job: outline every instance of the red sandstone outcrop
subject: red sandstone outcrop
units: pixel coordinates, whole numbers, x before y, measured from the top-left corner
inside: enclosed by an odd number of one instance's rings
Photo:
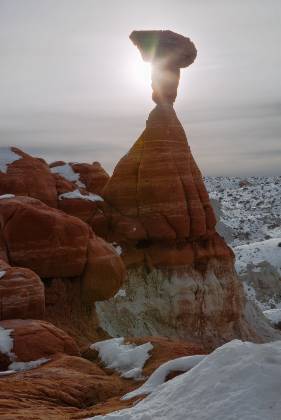
[[[1,259],[0,262],[0,320],[5,320],[13,318],[18,318],[25,319],[30,318],[39,319],[43,317],[45,309],[44,286],[41,280],[34,272],[29,269],[25,268],[12,267]]]
[[[59,209],[68,214],[76,217],[80,219],[91,226],[92,219],[99,213],[99,203],[95,201],[88,200],[86,194],[84,198],[75,198],[62,195],[59,196],[58,205]]]
[[[3,239],[8,250],[8,256],[10,264],[29,268],[33,270],[41,277],[73,277],[81,275],[86,264],[87,256],[87,249],[90,236],[89,227],[79,220],[47,206],[40,201],[33,198],[25,197],[16,197],[14,198],[0,200],[0,220]]]
[[[0,327],[6,329],[11,330],[10,336],[13,341],[13,345],[11,351],[14,354],[11,361],[24,362],[35,361],[41,358],[48,358],[58,353],[64,353],[73,356],[79,356],[80,354],[78,347],[73,338],[72,338],[62,330],[45,321],[35,320],[12,319],[12,320],[0,321]]]
[[[51,163],[50,167],[56,182],[56,186],[58,194],[58,208],[68,214],[77,217],[92,226],[92,221],[93,217],[101,213],[100,207],[103,208],[102,199],[99,195],[109,178],[109,176],[97,161],[92,164],[82,163],[67,163],[60,161]]]
[[[52,207],[57,207],[57,195],[55,181],[46,162],[42,159],[33,157],[12,146],[11,148],[0,148],[0,195],[9,194],[20,195],[24,195],[39,199],[46,204]]]
[[[71,165],[74,171],[74,172],[78,173],[80,177],[80,181],[86,186],[86,190],[91,193],[100,194],[103,188],[106,184],[109,179],[109,175],[107,173],[102,167],[99,162],[93,162],[92,164],[84,163],[72,163]]]
[[[12,265],[24,267],[19,269],[13,268],[6,269],[0,286],[1,312],[2,318],[42,318],[45,309],[45,317],[56,325],[77,336],[81,342],[105,336],[96,319],[94,303],[98,300],[107,299],[115,295],[125,278],[125,269],[121,259],[113,247],[95,235],[89,226],[77,218],[68,215],[58,210],[47,206],[38,200],[28,197],[18,197],[0,199],[0,248],[2,257]],[[44,299],[44,287],[37,274],[45,281],[46,305]]]
[[[86,299],[107,298],[114,295],[121,286],[124,276],[124,268],[120,258],[111,246],[101,239],[95,236],[90,227],[78,219],[45,205],[38,200],[27,197],[18,197],[0,200],[0,224],[3,241],[8,252],[8,256],[10,264],[33,269],[41,278],[70,277],[81,276],[83,290]],[[96,281],[100,283],[100,278],[103,279],[101,285],[104,290],[99,292]]]
[[[93,162],[92,164],[86,163],[81,163],[71,162],[67,163],[62,161],[56,161],[49,165],[52,173],[55,177],[58,175],[67,181],[68,181],[68,184],[64,184],[65,190],[63,190],[63,186],[60,182],[60,178],[56,178],[58,182],[58,191],[59,193],[71,191],[69,188],[69,183],[71,183],[73,187],[73,189],[77,188],[84,189],[90,193],[99,194],[109,179],[109,175],[107,173],[102,167],[99,162]]]
[[[131,405],[132,402],[121,403],[120,397],[140,384],[120,378],[118,374],[109,375],[97,365],[79,357],[64,355],[58,355],[49,362],[36,369],[1,378],[0,383],[0,413],[1,419],[56,419],[85,418],[89,415],[93,415],[106,412],[106,404],[108,400],[108,411]],[[113,405],[109,400],[113,398]]]

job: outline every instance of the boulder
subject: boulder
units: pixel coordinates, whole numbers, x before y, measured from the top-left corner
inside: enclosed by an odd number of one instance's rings
[[[3,239],[9,251],[9,261],[12,265],[16,265],[29,268],[35,271],[39,276],[44,278],[53,277],[74,277],[82,274],[87,260],[87,251],[90,234],[89,227],[78,219],[65,214],[57,210],[47,206],[40,201],[33,198],[25,197],[17,197],[13,198],[0,200],[0,221]]]
[[[24,319],[30,318],[39,319],[44,317],[45,305],[44,286],[38,275],[29,269],[25,268],[12,267],[1,259],[0,261],[0,320],[19,318]]]
[[[79,356],[80,353],[78,347],[73,338],[72,338],[62,330],[56,327],[47,321],[33,320],[13,319],[0,322],[0,327],[7,330],[11,330],[10,335],[13,341],[11,361],[24,362],[35,361],[42,358],[48,358],[58,353],[63,353],[74,356]]]
[[[84,300],[89,302],[106,300],[115,295],[120,288],[125,277],[125,272],[122,261],[121,259],[112,246],[99,237],[90,239],[88,248],[87,261],[83,277],[83,292]]]
[[[112,246],[108,245],[105,241],[95,235],[88,225],[76,218],[68,215],[56,209],[50,208],[38,200],[27,197],[14,197],[0,200],[0,227],[5,248],[9,250],[8,255],[10,264],[17,265],[32,269],[43,278],[69,278],[80,277],[82,294],[86,301],[107,298],[114,295],[118,290],[125,276],[125,270],[121,259]]]
[[[81,198],[64,197],[63,195],[59,195],[58,205],[59,209],[68,214],[76,217],[87,223],[91,226],[91,222],[93,217],[97,214],[98,210],[98,204],[97,202]]]
[[[46,162],[42,159],[33,157],[14,147],[9,148],[0,148],[0,195],[9,194],[34,197],[40,200],[49,206],[53,207],[57,207],[57,194],[55,181]]]

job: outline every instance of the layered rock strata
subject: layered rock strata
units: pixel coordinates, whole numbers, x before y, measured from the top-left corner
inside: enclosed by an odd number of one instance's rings
[[[96,305],[102,326],[112,335],[162,335],[202,341],[212,346],[238,337],[259,340],[258,334],[254,332],[245,318],[245,300],[243,291],[235,272],[233,252],[215,230],[216,220],[201,174],[190,150],[184,130],[173,108],[173,103],[176,96],[177,82],[169,93],[162,70],[167,67],[179,69],[192,63],[196,55],[196,49],[190,40],[166,31],[141,31],[132,33],[131,39],[136,43],[144,58],[152,62],[153,98],[157,105],[150,114],[144,131],[129,151],[118,163],[112,176],[101,193],[107,204],[104,213],[109,221],[103,233],[107,239],[119,245],[128,270],[128,277],[124,288],[112,300]],[[100,216],[92,224],[98,232],[104,222]],[[163,83],[155,86],[155,73]]]
[[[2,259],[0,286],[0,298],[1,308],[0,315],[2,319],[21,318],[40,318],[44,316],[45,305],[44,286],[39,277],[44,281],[46,294],[46,311],[45,316],[57,325],[63,326],[70,332],[82,334],[85,327],[91,337],[96,336],[95,313],[95,301],[107,299],[115,295],[121,286],[125,276],[125,270],[123,262],[112,246],[94,234],[90,227],[79,219],[47,206],[40,201],[26,196],[1,198],[0,203],[0,246]],[[13,266],[24,267],[20,268],[9,267],[8,263]]]

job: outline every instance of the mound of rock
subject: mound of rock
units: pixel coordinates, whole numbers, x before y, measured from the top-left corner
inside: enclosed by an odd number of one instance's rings
[[[15,318],[27,319],[28,318],[40,319],[44,316],[45,308],[44,286],[38,275],[29,269],[25,268],[12,267],[4,261],[0,259],[0,320]]]
[[[61,161],[57,161],[50,164],[50,169],[56,179],[58,180],[62,179],[68,181],[68,186],[66,183],[64,192],[63,187],[59,183],[59,189],[60,193],[70,191],[69,184],[72,185],[73,189],[80,188],[84,189],[91,193],[99,194],[109,179],[109,175],[107,173],[102,167],[99,162],[93,162],[92,164],[86,163],[80,163],[72,162],[68,163]]]
[[[0,366],[3,369],[7,369],[9,364],[12,362],[29,362],[44,358],[49,358],[54,355],[59,353],[63,353],[78,357],[80,354],[78,347],[74,340],[67,334],[64,331],[45,321],[35,320],[11,319],[13,320],[0,321],[0,328],[8,332],[10,339],[11,337],[12,344],[9,352],[8,363]],[[0,357],[0,358],[4,356],[3,352]]]
[[[10,265],[24,267],[25,269],[9,269],[3,278],[0,287],[0,296],[3,295],[2,313],[9,318],[39,317],[43,309],[43,302],[44,290],[38,275],[44,280],[46,287],[47,302],[46,317],[59,326],[63,317],[63,324],[72,327],[72,318],[76,318],[76,330],[81,331],[86,318],[88,324],[93,324],[94,303],[98,300],[107,299],[115,295],[119,289],[125,277],[125,269],[121,259],[113,247],[95,235],[88,225],[77,218],[68,215],[56,209],[48,207],[40,201],[33,198],[20,196],[0,199],[0,231],[2,254]],[[24,303],[20,308],[14,300],[17,292]],[[14,294],[8,299],[8,293]],[[10,280],[14,275],[14,282]],[[35,271],[36,275],[29,270]]]
[[[53,207],[57,207],[57,194],[55,181],[46,162],[42,159],[33,157],[12,146],[11,148],[0,148],[0,195],[10,194],[28,196],[38,199],[49,206]]]
[[[14,197],[0,200],[0,218],[2,239],[5,247],[8,251],[7,256],[11,264],[29,268],[34,271],[42,278],[53,278],[60,277],[64,278],[81,276],[90,287],[90,278],[94,285],[96,279],[101,275],[105,286],[104,296],[112,296],[118,291],[124,276],[123,262],[113,248],[100,238],[96,237],[89,227],[79,219],[47,206],[38,200],[27,197]],[[85,292],[88,299],[90,293],[94,301],[95,286]],[[104,273],[107,268],[107,279],[104,278]]]

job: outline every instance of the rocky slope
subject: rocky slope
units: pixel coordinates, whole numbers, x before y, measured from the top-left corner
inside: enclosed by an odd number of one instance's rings
[[[281,217],[281,177],[251,177],[247,178],[231,177],[207,177],[205,181],[211,197],[218,219],[217,229],[226,239],[231,246],[236,256],[236,262],[235,266],[241,280],[248,298],[260,307],[263,311],[281,307]]]

